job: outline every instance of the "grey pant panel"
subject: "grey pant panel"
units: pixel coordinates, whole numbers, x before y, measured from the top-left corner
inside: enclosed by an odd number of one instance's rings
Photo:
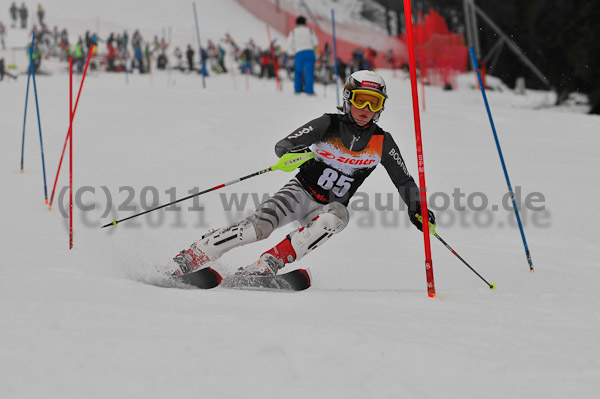
[[[335,202],[324,205],[314,200],[310,194],[306,192],[295,177],[270,198],[262,203],[252,215],[247,218],[254,226],[256,231],[258,240],[266,239],[276,228],[284,226],[292,222],[297,221],[302,225],[306,224],[317,215],[324,212],[329,212],[333,213],[341,219],[347,225],[349,218],[348,210],[343,204]]]
[[[349,212],[346,206],[338,202],[331,202],[331,203],[324,205],[320,208],[308,214],[301,222],[302,225],[305,225],[311,220],[318,215],[324,213],[331,213],[337,216],[343,223],[344,228],[346,227],[349,221]]]

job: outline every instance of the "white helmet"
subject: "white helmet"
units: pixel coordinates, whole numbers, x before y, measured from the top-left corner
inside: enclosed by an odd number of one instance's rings
[[[373,71],[367,70],[361,70],[353,73],[346,80],[343,90],[343,101],[344,99],[342,110],[345,114],[350,115],[350,107],[351,105],[350,100],[352,97],[352,92],[357,89],[367,90],[376,92],[384,96],[383,103],[388,97],[386,91],[386,84],[384,80],[380,75]],[[373,122],[377,122],[384,108],[382,108],[376,112],[373,118]]]

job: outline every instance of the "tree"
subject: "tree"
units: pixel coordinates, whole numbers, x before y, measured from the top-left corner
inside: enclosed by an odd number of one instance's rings
[[[590,113],[600,113],[600,41],[600,25],[596,20],[600,12],[600,3],[596,0],[532,0],[525,2],[518,0],[506,0],[502,2],[482,2],[480,8],[494,20],[504,32],[512,38],[525,53],[541,70],[555,89],[557,94],[557,103],[562,103],[574,91],[588,94],[591,106]],[[506,52],[502,54],[497,65],[492,66],[494,75],[498,76],[509,85],[513,85],[517,76],[525,76],[530,88],[544,88],[543,84],[515,57]],[[481,45],[483,49],[490,49],[497,39],[494,32],[481,23]]]

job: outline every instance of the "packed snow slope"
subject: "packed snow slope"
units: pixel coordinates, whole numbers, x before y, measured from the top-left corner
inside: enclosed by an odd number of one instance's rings
[[[226,225],[254,210],[254,201],[277,190],[294,175],[275,171],[181,204],[179,210],[159,211],[104,230],[101,225],[161,203],[261,170],[276,162],[273,145],[308,120],[335,110],[336,96],[333,87],[316,86],[317,96],[293,95],[291,81],[284,79],[282,92],[275,91],[275,81],[231,75],[209,76],[204,89],[199,75],[153,71],[153,75],[90,73],[86,78],[73,127],[74,235],[74,249],[68,250],[68,150],[51,212],[44,202],[43,172],[34,95],[30,86],[25,133],[24,173],[19,173],[27,76],[0,85],[0,221],[0,398],[201,398],[557,398],[594,396],[600,387],[598,292],[599,269],[594,207],[600,192],[597,182],[600,118],[543,106],[549,95],[531,92],[522,97],[505,90],[488,93],[513,188],[520,193],[525,230],[536,271],[530,274],[513,211],[501,205],[507,189],[482,99],[473,75],[462,76],[457,91],[426,88],[426,112],[421,113],[428,191],[438,219],[438,233],[497,289],[493,291],[435,239],[431,241],[437,298],[426,295],[423,236],[409,221],[395,192],[383,167],[372,174],[351,206],[351,221],[347,229],[292,267],[311,267],[314,287],[302,293],[164,288],[150,283],[157,268],[210,229]],[[68,126],[68,76],[64,65],[48,64],[51,75],[36,77],[48,192],[50,196]],[[413,175],[417,176],[410,82],[404,74],[383,70],[390,96],[379,124],[393,134]],[[231,271],[251,262],[295,227],[286,225],[266,241],[232,251],[222,258],[221,265]],[[232,1],[203,1],[212,11],[210,18],[201,14],[201,24],[235,15],[237,27],[252,20]],[[56,2],[64,14],[83,12],[66,1]],[[149,18],[157,18],[158,7],[145,7]],[[180,18],[191,18],[187,7]],[[74,76],[75,91],[82,77]]]

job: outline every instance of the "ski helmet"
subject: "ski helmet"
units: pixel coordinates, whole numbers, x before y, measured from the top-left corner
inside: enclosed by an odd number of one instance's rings
[[[380,75],[373,71],[367,70],[362,70],[352,73],[346,80],[343,91],[343,104],[342,111],[346,114],[351,116],[350,113],[351,100],[353,97],[353,92],[358,89],[378,93],[383,96],[381,107],[375,114],[373,118],[373,122],[377,122],[383,109],[383,105],[388,97],[386,91],[386,84],[384,80]],[[371,104],[369,108],[373,108]]]

